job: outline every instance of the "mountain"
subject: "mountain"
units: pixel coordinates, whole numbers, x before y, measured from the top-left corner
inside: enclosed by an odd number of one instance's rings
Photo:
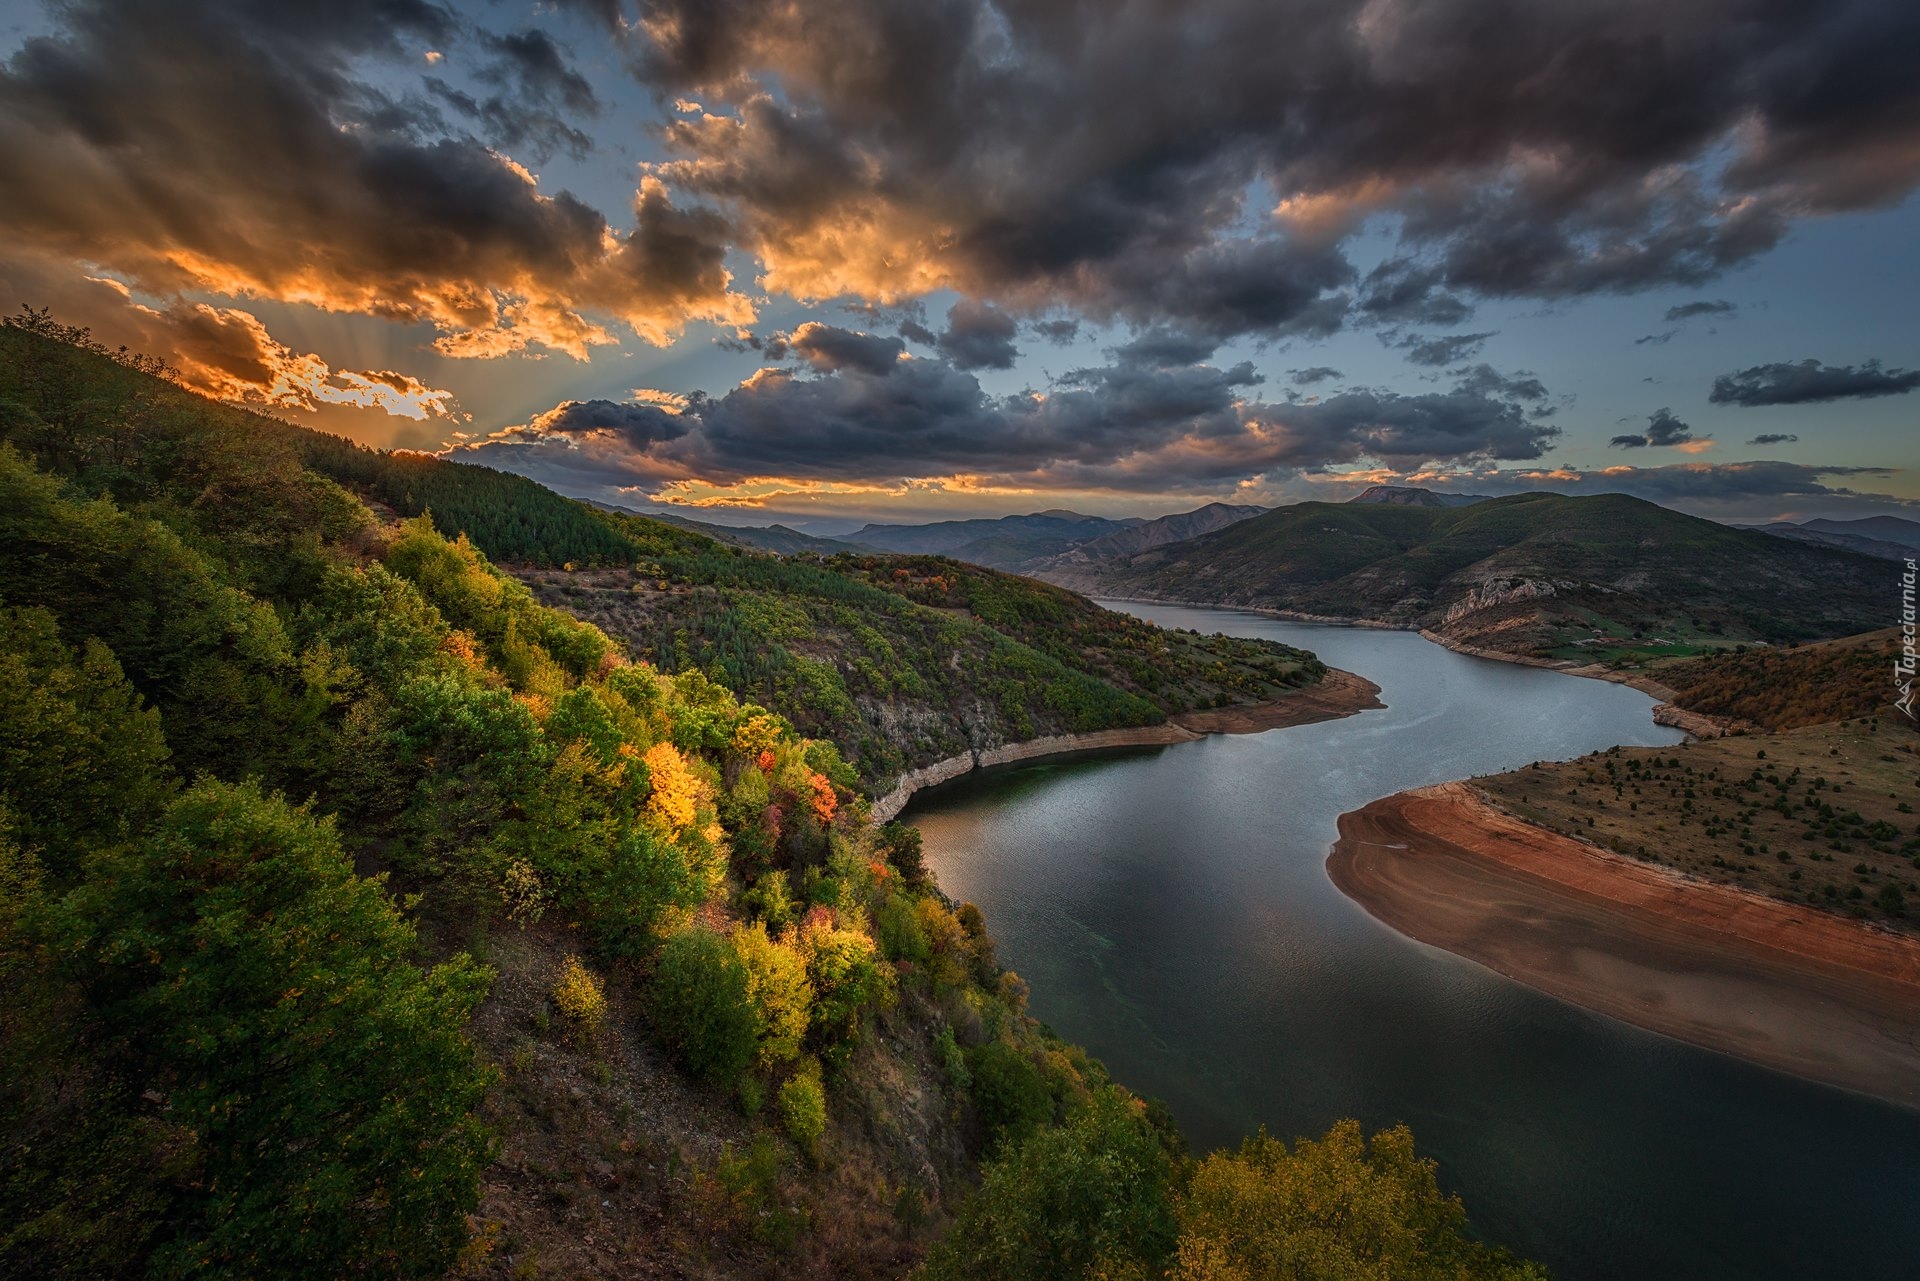
[[[1056,509],[1026,515],[947,521],[919,525],[871,524],[835,540],[873,550],[914,554],[938,554],[996,568],[1011,569],[1146,522],[1139,518],[1113,520]]]
[[[1903,561],[1916,553],[1913,546],[1826,528],[1815,528],[1812,523],[1773,522],[1765,525],[1741,525],[1736,528],[1748,529],[1793,541],[1845,550],[1885,560]],[[1824,525],[1842,527],[1863,522],[1847,522],[1829,521]]]
[[[1020,565],[1022,572],[1062,585],[1078,589],[1084,568],[1112,559],[1129,556],[1211,532],[1264,513],[1269,509],[1253,505],[1232,505],[1212,502],[1189,512],[1160,517],[1096,539],[1059,553]]]
[[[1881,515],[1873,517],[1848,520],[1817,518],[1800,523],[1802,528],[1835,535],[1863,538],[1920,549],[1920,522],[1897,517]]]
[[[1488,496],[1443,493],[1422,488],[1386,485],[1373,485],[1346,501],[1357,503],[1436,507],[1460,507],[1483,501]]]
[[[1307,503],[1279,509],[1198,538],[1099,563],[1085,574],[1089,588],[1112,595],[1274,609],[1330,618],[1427,629],[1454,643],[1541,658],[1602,657],[1619,648],[1678,654],[1744,640],[1800,640],[1858,632],[1884,622],[1887,606],[1884,568],[1874,560],[1841,550],[1796,544],[1698,519],[1623,495],[1581,497],[1529,494],[1488,499],[1466,506]]]

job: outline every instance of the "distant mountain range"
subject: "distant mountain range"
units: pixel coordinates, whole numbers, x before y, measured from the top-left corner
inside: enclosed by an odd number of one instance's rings
[[[1107,519],[1058,509],[995,519],[958,520],[921,525],[869,524],[840,541],[882,551],[911,554],[937,554],[978,565],[1038,575],[1049,569],[1069,570],[1082,560],[1101,561],[1198,536],[1267,511],[1259,506],[1211,503],[1193,511],[1152,519],[1137,518]]]
[[[1920,553],[1920,523],[1888,515],[1850,520],[1818,518],[1802,522],[1778,522],[1762,525],[1739,526],[1787,539],[1847,550],[1883,559],[1901,561]]]
[[[1622,494],[1581,497],[1527,493],[1448,506],[1401,499],[1286,506],[1185,541],[1041,571],[1041,576],[1091,594],[1267,608],[1338,620],[1420,627],[1456,643],[1517,655],[1571,659],[1628,646],[1676,651],[1733,640],[1785,641],[1848,634],[1884,624],[1887,607],[1884,573],[1873,560],[1840,548],[1791,543],[1678,513]]]

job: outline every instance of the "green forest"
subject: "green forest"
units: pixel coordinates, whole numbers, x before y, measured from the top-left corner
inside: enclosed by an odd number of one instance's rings
[[[650,557],[690,580],[709,564],[786,568],[653,523],[606,519],[522,479],[364,450],[181,392],[154,366],[31,312],[0,331],[0,1275],[48,1278],[281,1278],[595,1275],[1205,1278],[1523,1278],[1545,1274],[1477,1241],[1403,1128],[1366,1136],[1348,1121],[1313,1142],[1253,1136],[1238,1150],[1191,1157],[1170,1118],[1026,1015],[1026,985],[999,965],[981,914],[928,882],[913,829],[871,822],[860,772],[792,707],[720,662],[661,662],[540,601],[496,560],[634,572]],[[1161,706],[1064,663],[1093,646],[1123,670],[1136,641],[1053,634],[1072,620],[997,597],[993,578],[932,584],[925,564],[799,568],[940,619],[962,608],[1050,681],[1087,692],[1064,716],[1145,717]]]

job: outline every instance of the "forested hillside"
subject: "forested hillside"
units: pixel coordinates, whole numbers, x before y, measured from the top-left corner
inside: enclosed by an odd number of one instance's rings
[[[1578,660],[1689,653],[1757,639],[1775,643],[1851,634],[1879,622],[1886,609],[1884,565],[1847,551],[1796,544],[1698,519],[1623,494],[1582,497],[1532,494],[1489,499],[1462,506],[1304,503],[1276,510],[1193,540],[1077,568],[1061,580],[1079,589],[1128,596],[1259,607],[1429,629],[1454,642],[1530,657]]]
[[[1024,984],[999,967],[979,913],[928,885],[911,828],[874,826],[840,752],[702,675],[631,661],[598,629],[546,608],[463,537],[450,540],[423,518],[387,523],[315,466],[305,434],[196,399],[38,319],[0,332],[0,1275],[42,1277],[899,1276],[924,1255],[933,1277],[1535,1277],[1541,1273],[1474,1242],[1403,1129],[1365,1140],[1351,1123],[1294,1148],[1259,1138],[1240,1152],[1189,1161],[1170,1122],[1026,1017]],[[562,508],[502,480],[514,507],[497,528],[544,545]]]

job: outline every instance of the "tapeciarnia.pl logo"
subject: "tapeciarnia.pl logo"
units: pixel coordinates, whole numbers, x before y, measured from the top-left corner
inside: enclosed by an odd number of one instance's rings
[[[1895,682],[1898,693],[1895,706],[1911,718],[1920,719],[1916,713],[1914,681],[1916,670],[1916,560],[1908,557],[1902,577],[1901,636],[1901,652],[1895,663]]]

